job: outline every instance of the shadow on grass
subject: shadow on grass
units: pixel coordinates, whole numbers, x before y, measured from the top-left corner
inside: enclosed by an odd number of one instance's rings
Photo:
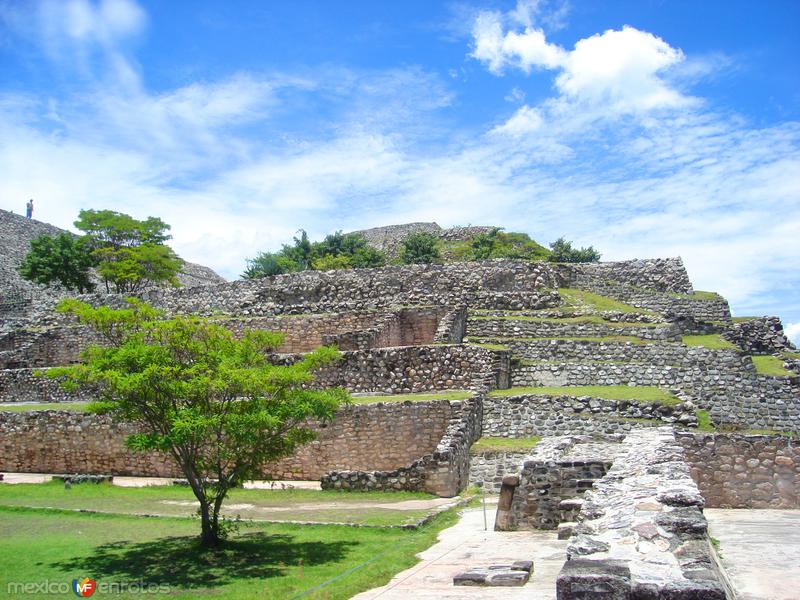
[[[98,546],[93,554],[73,561],[56,562],[50,566],[89,573],[97,579],[145,581],[152,584],[167,584],[180,587],[217,587],[242,579],[280,577],[301,563],[304,567],[342,561],[349,547],[357,546],[358,542],[296,542],[290,535],[256,532],[238,536],[226,542],[221,548],[209,550],[202,548],[195,537],[170,537],[139,543],[123,541]]]

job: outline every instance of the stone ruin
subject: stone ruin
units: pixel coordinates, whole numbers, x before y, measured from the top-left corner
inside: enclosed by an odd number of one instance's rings
[[[271,360],[288,364],[319,344],[337,344],[344,359],[318,372],[318,385],[341,385],[355,394],[377,396],[376,402],[344,407],[330,424],[311,423],[319,436],[292,456],[263,467],[264,478],[321,480],[322,488],[348,490],[417,490],[450,497],[473,485],[500,494],[496,524],[499,530],[550,529],[569,541],[567,560],[558,581],[558,598],[724,598],[728,594],[709,543],[702,507],[800,508],[800,450],[790,437],[800,432],[800,379],[795,373],[777,377],[759,374],[752,355],[770,354],[796,370],[798,356],[774,316],[735,324],[726,301],[717,295],[695,293],[680,258],[571,265],[506,260],[291,274],[256,280],[221,282],[209,273],[180,289],[147,289],[141,298],[171,314],[191,313],[209,316],[237,332],[252,328],[284,332],[286,341]],[[0,252],[0,403],[90,401],[92,390],[67,393],[51,381],[33,375],[36,370],[76,362],[82,349],[99,341],[90,331],[52,310],[62,293],[19,281],[15,269],[31,236],[54,228],[0,211],[0,231],[9,251]],[[23,412],[0,411],[0,471],[178,477],[180,471],[164,455],[132,453],[123,443],[133,427],[101,416],[55,409]],[[670,400],[645,397],[620,400],[575,391],[577,386],[624,386],[632,391],[661,389]],[[543,438],[525,451],[470,451],[480,437],[531,438]],[[385,248],[421,224],[362,232],[372,244]],[[459,391],[461,399],[391,402],[395,394]],[[730,349],[687,345],[683,336],[714,333],[732,342]],[[597,294],[626,304],[618,310],[599,309],[581,293]],[[91,293],[81,298],[95,305],[121,306],[122,297]],[[445,230],[422,223],[436,235],[470,237],[473,229]],[[718,431],[698,431],[699,418],[706,416]]]

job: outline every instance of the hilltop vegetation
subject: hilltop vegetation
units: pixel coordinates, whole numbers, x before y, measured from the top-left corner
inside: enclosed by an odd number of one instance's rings
[[[536,242],[528,234],[520,232],[506,232],[499,228],[494,228],[489,231],[475,234],[466,239],[452,240],[424,231],[413,232],[405,236],[399,243],[399,250],[393,259],[373,245],[359,233],[344,234],[340,231],[328,235],[322,241],[311,242],[303,229],[291,244],[284,244],[277,252],[262,252],[248,261],[242,278],[255,278],[308,270],[327,270],[378,267],[390,264],[434,264],[504,258],[521,260],[561,262],[593,262],[599,260],[600,254],[591,246],[584,248],[572,248],[571,243],[562,237],[551,243],[549,249]]]

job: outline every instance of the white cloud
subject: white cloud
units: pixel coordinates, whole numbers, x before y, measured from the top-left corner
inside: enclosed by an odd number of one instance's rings
[[[784,329],[786,335],[796,346],[800,346],[800,322],[795,323],[787,323]]]
[[[111,45],[115,40],[140,33],[146,24],[146,14],[134,0],[101,0],[99,4],[83,0],[48,0],[40,4],[38,15],[44,30],[53,37],[62,34],[73,40],[84,42],[93,41]]]
[[[539,109],[524,105],[509,119],[504,123],[492,129],[492,133],[507,135],[515,137],[531,133],[540,129],[543,123],[543,119]]]

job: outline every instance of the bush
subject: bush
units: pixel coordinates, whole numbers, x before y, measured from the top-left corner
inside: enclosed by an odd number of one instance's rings
[[[403,264],[431,264],[440,262],[440,255],[438,245],[438,238],[432,234],[421,232],[409,235],[403,242],[400,251],[400,259]]]
[[[550,244],[551,249],[551,253],[547,260],[552,262],[575,263],[597,262],[602,255],[591,246],[578,249],[573,249],[570,241],[566,241],[562,236],[554,242]]]

